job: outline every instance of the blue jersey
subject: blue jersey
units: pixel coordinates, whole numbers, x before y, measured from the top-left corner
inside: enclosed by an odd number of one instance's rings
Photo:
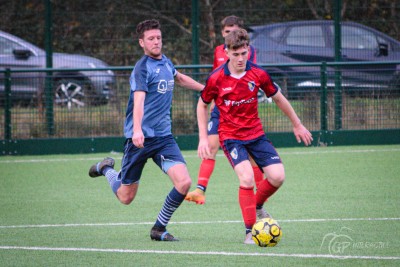
[[[144,103],[144,113],[142,123],[142,130],[145,138],[170,135],[171,133],[171,125],[170,110],[172,103],[172,98],[174,86],[174,77],[177,73],[173,64],[164,54],[161,59],[155,59],[146,55],[144,55],[136,64],[130,77],[130,93],[126,113],[126,118],[124,128],[124,134],[126,138],[132,138],[133,134],[133,116],[134,94],[135,91],[142,91],[146,92],[146,95]]]

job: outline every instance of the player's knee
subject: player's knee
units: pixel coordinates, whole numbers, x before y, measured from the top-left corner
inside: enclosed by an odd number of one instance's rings
[[[210,150],[212,157],[215,157],[219,149],[219,147],[217,144],[216,146],[212,145],[210,146]]]
[[[241,186],[246,187],[250,187],[254,186],[254,177],[250,175],[246,176],[239,176],[240,187]]]
[[[285,179],[285,174],[283,173],[281,174],[277,174],[270,177],[268,177],[271,184],[276,187],[279,187],[284,183]]]
[[[124,197],[118,196],[119,201],[123,204],[125,205],[129,205],[133,200],[135,198],[127,196]]]
[[[121,190],[117,192],[117,197],[122,204],[127,205],[128,205],[134,200],[135,196],[135,192],[133,191],[131,191],[125,192]]]

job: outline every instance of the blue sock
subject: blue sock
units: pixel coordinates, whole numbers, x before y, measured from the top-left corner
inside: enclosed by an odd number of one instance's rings
[[[119,178],[119,172],[110,167],[106,166],[107,167],[104,167],[102,171],[104,176],[106,177],[109,184],[114,194],[118,194],[117,193],[118,188],[121,186],[121,181]]]
[[[167,197],[161,210],[159,214],[156,222],[154,226],[160,228],[165,228],[170,220],[173,214],[183,201],[185,197],[186,196],[181,194],[176,190],[175,186],[170,192]]]

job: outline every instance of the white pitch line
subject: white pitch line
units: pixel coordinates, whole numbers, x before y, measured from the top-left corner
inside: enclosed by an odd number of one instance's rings
[[[346,150],[322,150],[316,149],[312,151],[307,151],[307,148],[304,148],[304,151],[299,151],[283,152],[278,153],[281,155],[305,155],[324,154],[347,153],[355,153],[388,152],[399,152],[400,148],[384,149],[368,149]],[[81,158],[69,158],[35,159],[27,159],[5,160],[0,160],[0,164],[19,163],[40,163],[57,162],[80,161],[98,161],[104,159],[101,157],[97,157],[93,158],[93,157],[84,158],[80,157]],[[196,158],[199,156],[196,154],[186,154],[182,153],[185,158]],[[216,157],[224,157],[224,153],[218,153]],[[113,152],[110,154],[119,155],[123,154],[118,152]],[[279,152],[279,148],[278,151]]]
[[[26,225],[0,225],[0,229],[25,228],[46,228],[69,227],[97,227],[120,226],[147,225],[151,225],[155,222],[133,222],[129,223],[125,222],[119,223],[94,223],[72,224],[48,224]],[[400,221],[400,218],[330,218],[326,219],[287,219],[279,220],[279,222],[293,223],[300,222],[322,222],[345,221]],[[225,224],[238,223],[242,223],[242,221],[236,220],[232,221],[226,220],[228,221],[197,221],[175,222],[171,222],[168,224],[220,224],[227,223]]]
[[[146,250],[124,249],[110,249],[90,248],[48,247],[38,247],[16,246],[0,246],[0,249],[5,250],[23,250],[46,251],[61,251],[84,252],[95,252],[118,253],[138,253],[159,254],[163,254],[206,255],[236,256],[253,256],[266,257],[279,257],[302,258],[317,258],[338,259],[343,260],[348,259],[371,260],[400,260],[400,257],[396,256],[384,256],[344,255],[322,254],[308,254],[266,253],[255,253],[233,252],[201,251],[174,251],[168,250],[164,251],[160,250]]]

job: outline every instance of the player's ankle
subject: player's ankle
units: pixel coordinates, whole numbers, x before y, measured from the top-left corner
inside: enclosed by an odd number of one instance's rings
[[[202,195],[206,194],[205,193],[205,191],[199,188],[197,188],[194,190],[197,194],[198,193]]]

